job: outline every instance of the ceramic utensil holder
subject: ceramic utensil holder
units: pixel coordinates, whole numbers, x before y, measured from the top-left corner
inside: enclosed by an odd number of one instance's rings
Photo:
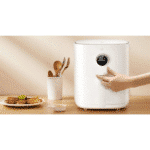
[[[47,80],[47,88],[48,100],[61,100],[62,98],[62,90],[63,80],[62,76],[60,77],[48,77]]]

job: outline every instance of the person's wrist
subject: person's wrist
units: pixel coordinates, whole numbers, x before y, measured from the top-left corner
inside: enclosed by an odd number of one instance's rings
[[[134,76],[133,78],[132,76],[128,78],[128,84],[129,88],[134,88]]]

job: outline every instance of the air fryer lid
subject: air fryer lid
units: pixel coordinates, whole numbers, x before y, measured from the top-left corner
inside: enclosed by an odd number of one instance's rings
[[[96,40],[93,39],[91,40],[80,40],[75,42],[75,44],[89,45],[109,45],[113,44],[111,45],[122,44],[128,44],[129,42],[128,41],[120,40],[104,40],[94,39]]]

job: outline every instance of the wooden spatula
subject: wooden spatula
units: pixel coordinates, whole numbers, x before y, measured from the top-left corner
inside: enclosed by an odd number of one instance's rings
[[[67,64],[63,71],[62,71],[61,75],[63,75],[64,71],[69,67],[70,63],[70,58],[68,58]]]
[[[49,70],[48,73],[48,77],[53,77],[53,75],[52,71]]]
[[[58,76],[60,76],[60,73],[62,69],[64,66],[66,60],[65,57],[64,57],[61,68],[60,69],[58,72]]]

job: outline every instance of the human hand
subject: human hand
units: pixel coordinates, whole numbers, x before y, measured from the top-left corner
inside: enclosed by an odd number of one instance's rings
[[[96,75],[97,77],[98,78],[102,80],[102,85],[104,85],[106,89],[111,89],[111,90],[116,92],[124,90],[130,88],[131,84],[131,78],[129,76],[122,74],[120,74],[114,71],[108,67],[107,68],[107,74],[105,75]]]

